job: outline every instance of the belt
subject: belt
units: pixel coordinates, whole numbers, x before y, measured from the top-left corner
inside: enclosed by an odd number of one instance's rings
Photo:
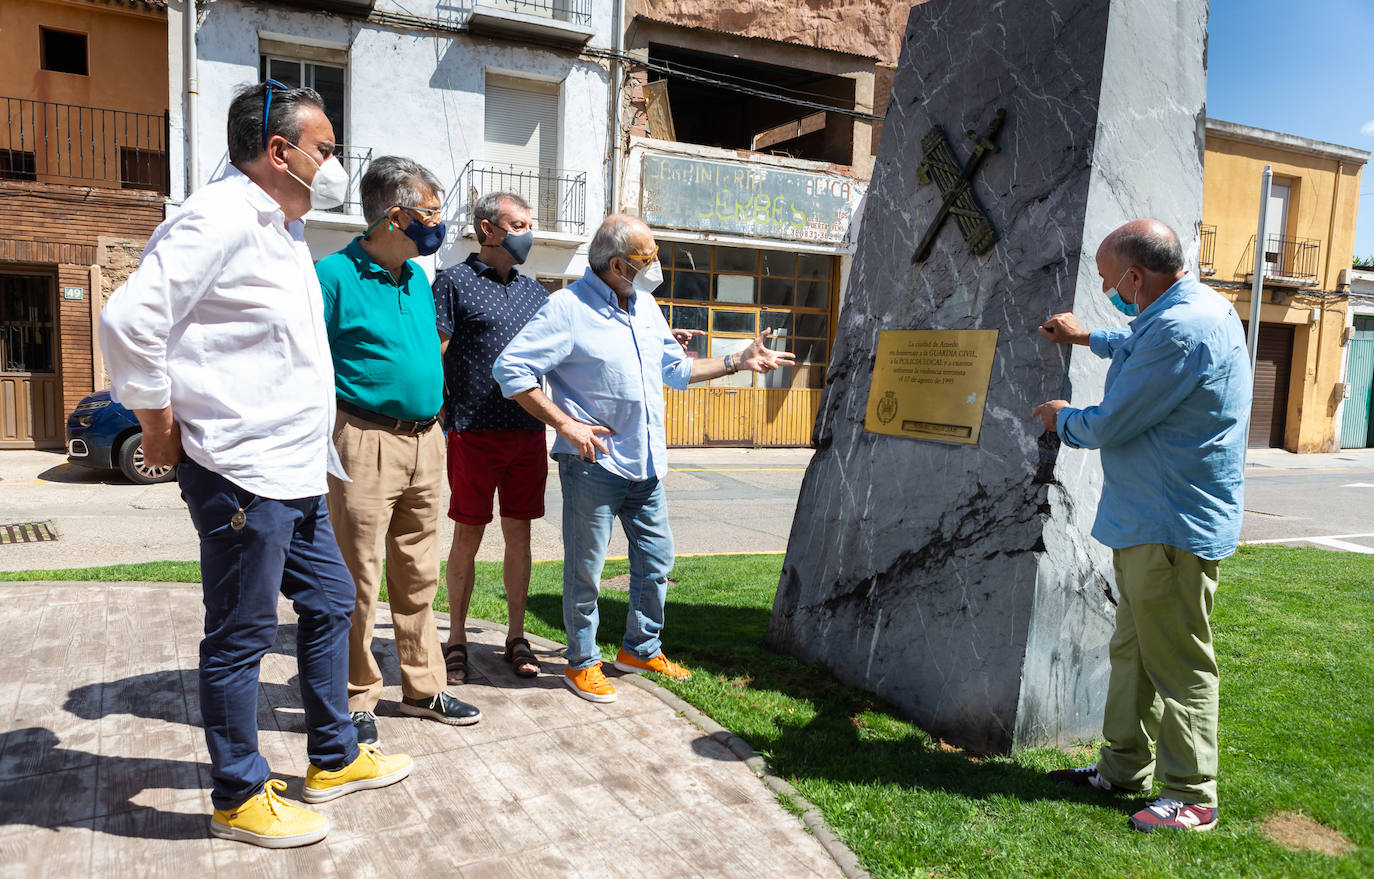
[[[371,411],[340,399],[336,401],[338,409],[360,419],[392,430],[401,433],[412,435],[418,435],[426,431],[438,421],[437,415],[421,421],[415,421],[395,418]]]

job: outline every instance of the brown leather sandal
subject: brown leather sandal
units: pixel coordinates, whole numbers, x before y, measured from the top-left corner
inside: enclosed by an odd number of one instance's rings
[[[514,638],[506,644],[505,655],[506,661],[511,664],[512,669],[518,677],[527,678],[534,678],[539,672],[540,666],[528,640],[524,638]]]
[[[466,681],[468,674],[467,644],[456,644],[454,645],[445,645],[443,649],[446,671],[446,680],[449,685],[461,684]]]

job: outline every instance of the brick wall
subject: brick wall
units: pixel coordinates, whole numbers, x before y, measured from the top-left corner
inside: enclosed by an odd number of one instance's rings
[[[6,181],[0,182],[0,271],[7,269],[50,271],[56,276],[57,333],[60,358],[61,393],[65,414],[95,388],[92,329],[94,309],[98,309],[108,291],[92,290],[92,267],[106,261],[116,263],[116,270],[125,275],[132,270],[127,253],[132,249],[135,261],[141,247],[164,217],[164,198],[156,193]],[[81,299],[65,299],[61,288],[81,288]],[[108,247],[111,237],[121,241],[120,247]]]

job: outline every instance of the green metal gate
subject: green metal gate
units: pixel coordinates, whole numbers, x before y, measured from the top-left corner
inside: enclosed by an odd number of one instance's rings
[[[1346,380],[1350,387],[1350,395],[1346,401],[1342,417],[1341,444],[1342,449],[1366,448],[1371,445],[1370,429],[1371,398],[1374,393],[1374,317],[1358,317],[1354,318],[1354,336],[1349,343]]]

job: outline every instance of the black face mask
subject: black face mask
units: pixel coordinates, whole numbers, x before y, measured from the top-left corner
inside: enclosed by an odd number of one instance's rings
[[[513,259],[516,264],[524,264],[531,250],[534,240],[533,231],[528,229],[518,233],[508,231],[500,245]]]

